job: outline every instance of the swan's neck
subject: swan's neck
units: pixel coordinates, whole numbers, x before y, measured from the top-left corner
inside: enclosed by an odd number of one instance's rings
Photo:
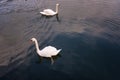
[[[39,45],[38,46],[38,42],[39,41],[35,40],[35,45],[37,53],[38,52],[40,52]]]
[[[58,14],[58,9],[59,5],[56,5],[56,14]]]

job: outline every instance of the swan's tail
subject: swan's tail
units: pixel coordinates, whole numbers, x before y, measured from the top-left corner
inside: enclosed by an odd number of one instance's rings
[[[57,53],[58,53],[63,49],[59,49],[58,51],[57,49]]]
[[[46,13],[44,12],[39,12],[43,15],[46,15]]]
[[[63,49],[60,49],[56,51],[52,56],[54,56],[58,55],[58,53]]]

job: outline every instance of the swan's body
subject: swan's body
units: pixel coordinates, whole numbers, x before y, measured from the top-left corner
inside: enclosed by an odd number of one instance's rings
[[[42,11],[44,12],[39,12],[43,15],[48,16],[53,16],[57,14],[58,14],[58,10],[59,4],[56,4],[56,11],[54,11],[51,9],[46,9]]]
[[[36,51],[37,52],[39,56],[43,57],[47,57],[51,58],[51,62],[53,63],[54,62],[52,58],[52,56],[56,56],[61,50],[62,49],[57,50],[55,47],[49,46],[48,46],[41,50],[39,48],[38,42],[36,38],[32,38],[31,41],[35,43]]]
[[[55,56],[60,52],[60,48],[58,51],[55,47],[49,46],[46,47],[37,53],[41,56],[44,57],[50,57]]]

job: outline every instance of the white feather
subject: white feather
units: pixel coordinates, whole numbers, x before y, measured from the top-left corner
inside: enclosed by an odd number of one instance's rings
[[[48,46],[46,47],[41,50],[39,48],[38,42],[36,38],[32,38],[31,41],[35,43],[36,51],[37,52],[39,56],[43,57],[47,57],[51,58],[52,64],[53,62],[52,56],[55,56],[62,50],[60,49],[57,50],[56,48],[52,46]]]
[[[54,11],[51,9],[45,9],[41,12],[39,12],[43,15],[48,16],[53,16],[57,14],[58,14],[58,8],[59,4],[56,4],[56,11]]]

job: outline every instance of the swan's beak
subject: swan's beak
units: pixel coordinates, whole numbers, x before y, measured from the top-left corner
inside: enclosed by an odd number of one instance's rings
[[[33,42],[30,38],[30,43],[32,43]]]

